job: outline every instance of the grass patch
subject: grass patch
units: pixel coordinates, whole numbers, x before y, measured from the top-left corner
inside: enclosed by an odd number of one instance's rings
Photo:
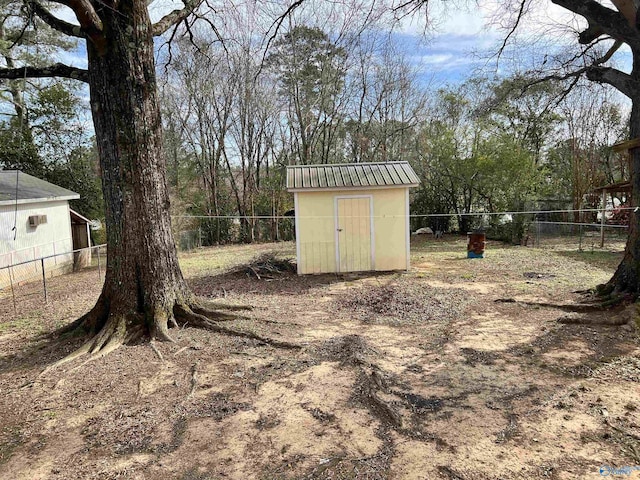
[[[607,270],[611,270],[615,269],[622,259],[624,253],[620,252],[614,252],[603,250],[583,251],[579,251],[556,251],[555,253],[560,256],[575,261],[580,261],[601,269]]]
[[[266,254],[270,254],[279,257],[295,257],[295,244],[292,242],[283,242],[278,244],[261,244],[239,245],[231,245],[220,247],[209,247],[198,249],[188,252],[179,254],[179,259],[182,270],[187,278],[194,277],[199,277],[208,275],[221,273],[240,265],[249,263],[258,256]]]
[[[0,442],[0,465],[5,464],[11,457],[16,449],[24,443],[25,443],[24,435],[18,427],[5,427],[0,434],[1,441]]]
[[[7,321],[0,323],[0,335],[15,332],[26,332],[33,333],[35,330],[40,331],[44,328],[36,323],[38,319],[42,315],[42,311],[34,311],[29,316]]]

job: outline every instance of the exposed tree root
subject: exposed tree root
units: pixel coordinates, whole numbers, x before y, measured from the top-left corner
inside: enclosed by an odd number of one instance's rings
[[[135,326],[127,331],[127,320],[125,316],[117,316],[113,315],[100,331],[86,342],[79,348],[70,354],[53,364],[44,369],[40,375],[44,375],[53,369],[70,362],[85,355],[89,355],[90,359],[79,366],[81,366],[94,359],[102,357],[112,352],[126,342],[124,341],[132,342],[138,339],[142,336],[143,331],[141,327]],[[82,328],[82,324],[75,327]],[[84,316],[85,319],[90,317]]]
[[[445,475],[448,480],[466,480],[466,477],[464,476],[460,473],[448,466],[438,466],[437,468],[441,475]]]
[[[161,361],[164,362],[164,357],[155,345],[153,339],[149,344],[151,348]]]
[[[214,311],[220,310],[237,311],[249,311],[253,310],[253,307],[249,305],[232,304],[218,301],[219,300],[200,300],[198,303],[202,308],[207,309]]]
[[[611,296],[603,300],[593,303],[559,304],[542,302],[519,301],[512,298],[495,299],[495,303],[516,303],[522,305],[557,309],[574,313],[580,313],[601,312],[614,307],[624,305],[632,302],[636,299],[628,295],[619,295],[615,296]]]
[[[613,429],[627,437],[628,437],[637,441],[640,441],[640,435],[630,432],[627,430],[617,426],[609,421],[609,420],[605,418],[604,423]]]
[[[576,290],[571,293],[574,293],[584,295],[592,295],[597,294],[597,289],[584,289],[580,290]]]
[[[179,304],[174,310],[179,323],[188,323],[192,326],[205,329],[226,335],[246,338],[256,340],[263,343],[277,347],[288,349],[300,349],[303,345],[264,337],[254,333],[236,330],[228,327],[221,326],[207,316],[195,312],[188,307]]]
[[[176,356],[182,352],[192,347],[189,346],[185,346],[183,347],[182,347],[175,352],[174,353],[173,355]]]
[[[587,316],[570,317],[570,316],[560,317],[557,321],[563,324],[601,325],[614,326],[620,326],[628,324],[633,324],[639,316],[638,304],[633,303],[626,306],[626,308],[600,312],[600,313]]]
[[[564,316],[557,319],[557,323],[569,324],[621,326],[632,322],[638,315],[637,305],[634,302],[636,297],[628,294],[622,295],[618,295],[608,294],[605,298],[601,297],[597,303],[558,304],[541,302],[518,301],[512,298],[500,299],[494,301],[498,303],[517,303],[523,305],[556,309],[570,313],[587,314],[594,314],[589,316]]]
[[[601,284],[597,285],[595,291],[596,295],[603,297],[604,296],[610,295],[614,292],[615,288],[615,283],[612,277],[611,281],[605,284]]]
[[[377,366],[363,361],[358,357],[354,363],[359,372],[359,377],[356,391],[358,400],[368,408],[372,414],[385,424],[389,425],[396,429],[402,429],[403,425],[403,419],[401,413],[391,404],[382,399],[378,394],[378,392],[390,393],[387,383],[380,373]]]
[[[240,319],[248,319],[249,317],[244,316],[236,314],[232,314],[219,311],[207,308],[201,305],[192,305],[190,307],[191,311],[195,313],[209,318],[218,322],[223,321],[232,321]]]
[[[401,429],[403,425],[402,415],[391,405],[379,397],[377,393],[379,389],[374,379],[368,376],[366,383],[367,387],[364,393],[364,401],[372,412],[380,419],[389,423],[395,427]]]
[[[557,319],[557,322],[563,324],[586,325],[596,325],[619,326],[629,323],[629,319],[625,318],[617,315],[612,317],[561,317]]]
[[[110,310],[108,303],[101,298],[92,310],[69,325],[57,331],[57,335],[76,333],[88,334],[92,337],[78,349],[45,369],[40,375],[44,375],[54,369],[86,355],[88,359],[76,368],[112,352],[122,345],[134,343],[143,337],[149,336],[152,350],[164,362],[163,356],[152,342],[157,341],[174,341],[169,332],[171,328],[190,326],[204,329],[226,335],[251,339],[270,346],[288,349],[300,349],[302,345],[261,336],[255,333],[237,330],[217,323],[249,318],[232,312],[252,310],[252,307],[215,301],[192,301],[176,304],[172,309],[158,308],[144,318],[139,314],[124,315]]]

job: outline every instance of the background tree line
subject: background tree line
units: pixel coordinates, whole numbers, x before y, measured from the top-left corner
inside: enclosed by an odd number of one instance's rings
[[[580,84],[565,96],[560,85],[552,82],[531,85],[531,79],[518,74],[497,79],[474,75],[461,84],[437,88],[426,82],[420,68],[391,35],[383,34],[374,15],[352,31],[348,17],[336,26],[329,17],[324,24],[293,16],[270,43],[250,11],[229,12],[217,36],[196,30],[191,38],[174,41],[170,51],[161,51],[162,102],[169,184],[172,190],[172,211],[176,231],[197,230],[203,244],[292,239],[292,221],[277,219],[294,206],[284,187],[286,165],[409,160],[423,182],[412,194],[412,214],[447,213],[449,217],[413,218],[411,227],[466,231],[477,226],[467,212],[519,211],[535,207],[579,209],[596,206],[597,198],[590,194],[595,187],[624,179],[629,174],[626,159],[612,153],[609,146],[626,136],[627,106],[617,97],[595,84]],[[87,131],[81,93],[64,81],[32,81],[2,85],[2,119],[0,123],[0,167],[19,169],[71,189],[83,196],[74,207],[87,217],[101,218],[102,209],[95,150]],[[38,30],[44,38],[30,39],[10,30],[11,21],[2,21],[0,51],[8,64],[21,55],[47,55],[46,43],[57,49],[74,49],[75,45],[62,42],[42,24]],[[527,218],[518,215],[511,222],[491,225],[504,239],[519,240]]]
[[[62,79],[25,79],[18,81],[8,81],[0,83],[0,169],[18,169],[28,174],[41,178],[79,193],[82,198],[71,202],[73,208],[86,217],[93,219],[104,219],[101,188],[96,153],[93,145],[88,108],[82,97],[83,93],[76,82]],[[0,58],[9,68],[27,62],[37,66],[49,64],[52,55],[71,52],[77,48],[77,42],[61,35],[35,16],[30,16],[28,33],[20,19],[25,13],[25,3],[13,0],[0,0]]]

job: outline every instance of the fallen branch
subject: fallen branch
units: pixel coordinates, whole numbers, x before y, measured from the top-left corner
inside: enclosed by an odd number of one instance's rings
[[[188,397],[190,397],[194,394],[198,384],[197,369],[197,363],[196,363],[192,365],[191,374],[191,386],[190,391]]]
[[[247,264],[241,265],[234,269],[231,273],[243,273],[248,276],[252,276],[259,280],[274,280],[275,276],[285,273],[295,273],[297,269],[290,259],[283,259],[279,258],[273,253],[264,253],[256,257]]]
[[[180,353],[188,349],[189,348],[190,348],[189,346],[185,346],[176,351],[173,355],[176,356]]]

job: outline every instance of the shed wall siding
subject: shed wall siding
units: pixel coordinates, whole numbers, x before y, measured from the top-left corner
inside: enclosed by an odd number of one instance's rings
[[[30,260],[45,256],[72,251],[72,237],[68,202],[64,201],[18,204],[16,225],[17,229],[15,241],[12,229],[14,225],[15,206],[0,206],[0,267]],[[13,268],[12,272],[14,281],[19,282],[32,280],[42,275],[40,264],[35,262]],[[66,270],[73,260],[73,255],[71,254],[45,260],[45,268],[48,274],[55,274],[57,270]],[[47,215],[47,223],[34,228],[29,226],[28,219],[30,215]],[[0,273],[0,288],[5,287],[9,282],[8,269],[2,269]]]
[[[301,192],[297,194],[298,200],[298,211],[296,212],[297,230],[300,236],[298,240],[300,253],[298,260],[299,264],[299,270],[301,274],[337,272],[336,261],[334,205],[335,192]]]
[[[406,202],[406,188],[401,188],[383,189],[331,191],[298,192],[296,216],[299,248],[299,274],[337,272],[336,251],[335,197],[371,195],[373,199],[374,259],[374,269],[380,271],[407,269],[407,263]]]
[[[376,250],[375,254],[375,269],[379,271],[402,270],[407,269],[406,232],[406,216],[410,212],[406,212],[405,195],[406,189],[389,189],[387,190],[374,191],[374,229]]]

